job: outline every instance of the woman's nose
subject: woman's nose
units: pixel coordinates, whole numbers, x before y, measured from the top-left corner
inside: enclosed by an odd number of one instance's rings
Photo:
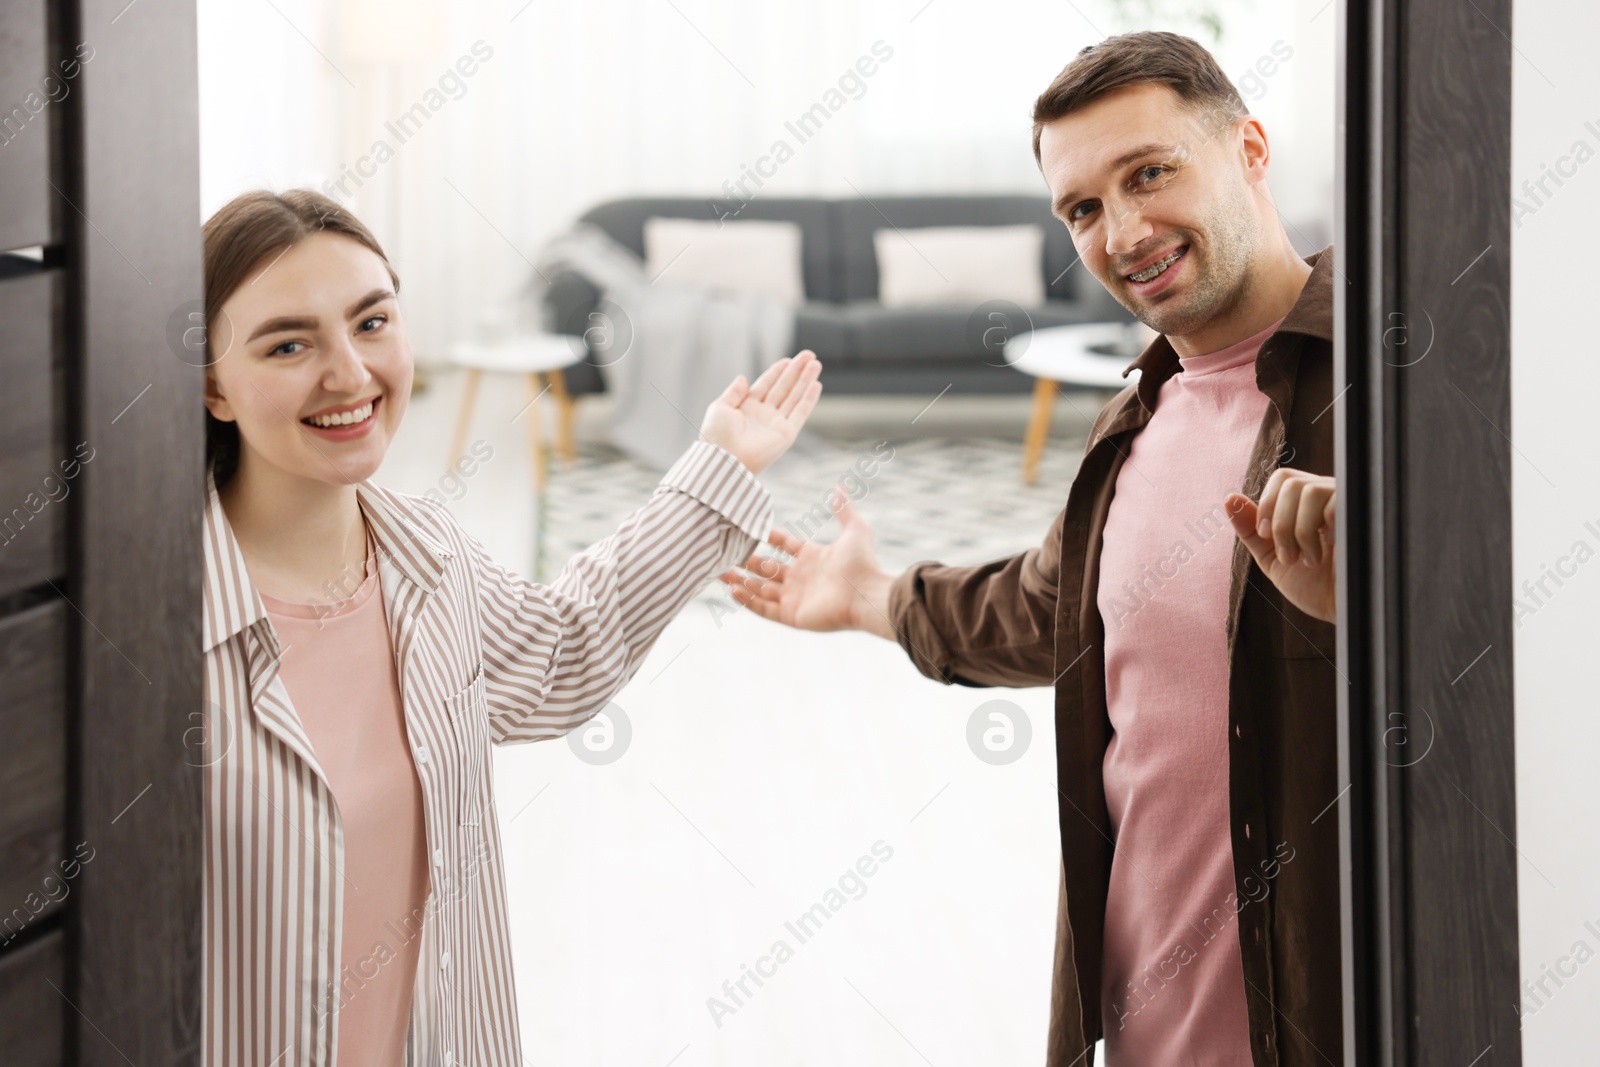
[[[334,364],[325,377],[325,387],[331,392],[353,393],[365,387],[372,379],[372,375],[361,356],[349,341],[345,341],[338,349],[333,352]]]

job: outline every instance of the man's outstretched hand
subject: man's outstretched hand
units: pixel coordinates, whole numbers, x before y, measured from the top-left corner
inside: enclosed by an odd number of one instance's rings
[[[1239,492],[1231,494],[1223,502],[1237,536],[1246,545],[1259,567],[1292,604],[1313,617],[1330,622],[1336,622],[1335,562],[1334,545],[1336,497],[1335,479],[1285,467],[1273,471],[1257,505]]]
[[[804,350],[794,357],[775,361],[751,384],[741,374],[707,407],[700,430],[702,437],[734,455],[753,473],[761,472],[790,448],[821,394],[820,363],[812,350]]]
[[[874,556],[872,531],[841,487],[830,502],[841,528],[840,536],[830,544],[806,541],[774,528],[767,540],[791,558],[787,563],[754,552],[742,565],[719,576],[730,588],[734,600],[763,617],[798,629],[820,631],[859,629],[893,640],[895,635],[887,617],[888,589],[893,577],[879,569]]]

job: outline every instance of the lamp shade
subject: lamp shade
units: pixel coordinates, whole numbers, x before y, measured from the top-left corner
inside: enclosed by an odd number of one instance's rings
[[[430,59],[439,49],[446,35],[445,0],[341,0],[341,24],[344,56],[354,63],[397,64]]]

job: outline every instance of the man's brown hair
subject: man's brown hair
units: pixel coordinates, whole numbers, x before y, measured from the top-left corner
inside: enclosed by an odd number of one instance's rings
[[[1248,112],[1241,96],[1208,50],[1191,38],[1165,31],[1141,31],[1114,36],[1080,50],[1037,99],[1033,111],[1033,154],[1039,163],[1042,127],[1121,88],[1150,83],[1167,85],[1203,120],[1206,137]]]
[[[217,211],[202,227],[207,365],[221,359],[226,352],[216,352],[211,345],[221,307],[256,268],[313,233],[325,231],[345,236],[368,248],[382,260],[398,294],[399,278],[375,237],[354,214],[326,196],[309,189],[291,189],[279,194],[262,189],[239,195]],[[233,477],[239,461],[240,442],[237,424],[219,420],[206,411],[206,459],[219,489]],[[219,331],[230,347],[235,340],[230,327]]]

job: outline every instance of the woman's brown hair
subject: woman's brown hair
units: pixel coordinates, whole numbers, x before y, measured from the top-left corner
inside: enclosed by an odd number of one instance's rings
[[[261,190],[241,194],[219,209],[203,226],[205,313],[208,366],[222,357],[211,346],[221,306],[258,266],[282,253],[304,237],[323,231],[347,236],[374,252],[383,262],[398,294],[399,278],[375,237],[352,213],[325,195],[308,189],[295,189],[280,193]],[[240,447],[238,424],[217,419],[206,411],[206,463],[220,489],[237,471]],[[222,332],[227,345],[234,343],[229,329]]]

